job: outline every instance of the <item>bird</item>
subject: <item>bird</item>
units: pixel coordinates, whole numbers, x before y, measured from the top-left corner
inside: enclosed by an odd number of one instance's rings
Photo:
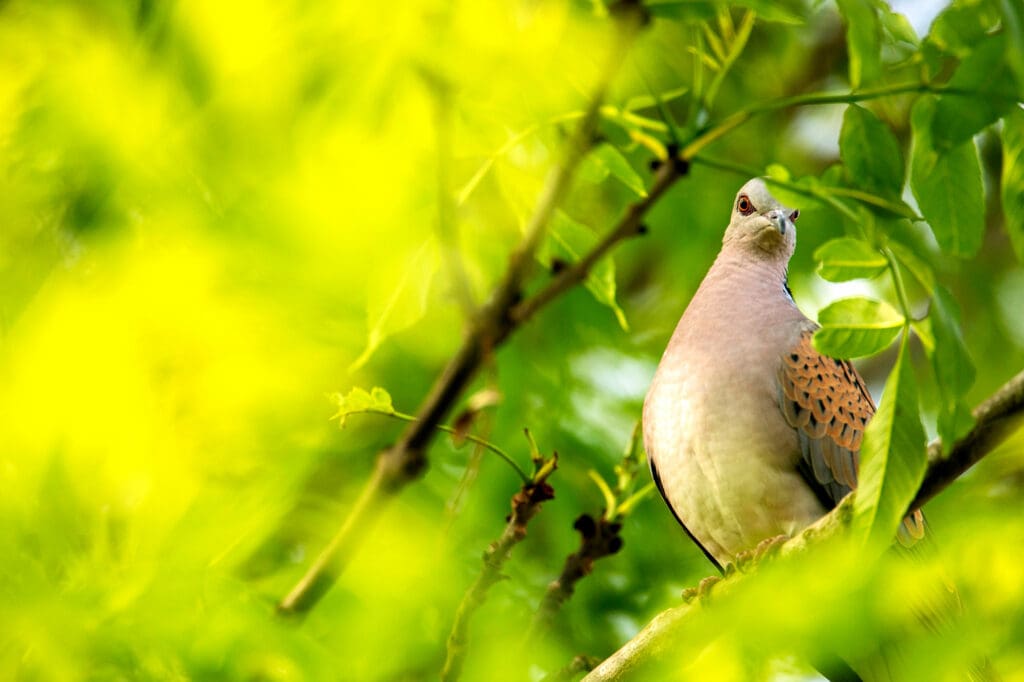
[[[719,570],[774,539],[791,537],[818,520],[856,487],[860,444],[876,407],[863,379],[848,359],[830,358],[816,351],[811,340],[818,325],[799,310],[787,283],[788,265],[796,247],[797,209],[787,208],[772,196],[763,178],[752,178],[736,193],[721,249],[679,321],[656,370],[643,406],[643,437],[652,476],[660,492],[683,529]],[[899,545],[912,546],[926,534],[925,518],[919,509],[906,515],[898,531]]]

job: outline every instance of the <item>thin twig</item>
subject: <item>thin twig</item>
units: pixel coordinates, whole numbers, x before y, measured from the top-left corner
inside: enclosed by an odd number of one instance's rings
[[[827,92],[810,93],[780,98],[759,104],[754,104],[738,111],[700,133],[680,151],[680,158],[689,161],[710,144],[758,115],[799,106],[850,103],[865,101],[900,94],[923,93],[970,97],[982,95],[991,96],[991,93],[982,93],[977,91],[943,87],[922,83],[909,83],[857,91]]]
[[[992,451],[1024,422],[1024,371],[1006,383],[974,410],[976,423],[969,433],[956,443],[947,457],[943,457],[941,443],[933,442],[928,449],[929,466],[922,485],[910,508],[917,508],[946,488],[960,475]],[[697,603],[686,603],[661,612],[635,636],[588,674],[583,682],[607,682],[623,678],[639,667],[659,657],[674,645],[676,633],[698,607]],[[856,490],[830,512],[781,547],[780,554],[786,556],[800,553],[846,531],[852,519]],[[721,580],[713,589],[718,592],[731,590],[747,573],[737,572]]]
[[[575,522],[573,527],[580,533],[580,546],[578,550],[568,555],[559,577],[550,583],[547,588],[532,622],[525,641],[529,643],[546,630],[556,614],[565,602],[572,597],[577,583],[584,577],[590,574],[596,561],[604,557],[616,554],[624,544],[620,534],[622,524],[617,521],[609,521],[602,517],[595,518],[588,514],[582,514]]]
[[[542,503],[554,497],[554,491],[546,479],[554,471],[557,460],[556,454],[551,465],[543,468],[544,472],[525,483],[512,499],[511,506],[512,510],[505,528],[500,537],[488,547],[483,558],[483,565],[475,581],[465,594],[456,612],[454,622],[448,638],[446,658],[440,677],[445,682],[456,680],[460,675],[467,650],[469,622],[475,612],[482,606],[491,587],[502,578],[502,569],[510,554],[513,547],[526,537],[528,523],[539,510]]]

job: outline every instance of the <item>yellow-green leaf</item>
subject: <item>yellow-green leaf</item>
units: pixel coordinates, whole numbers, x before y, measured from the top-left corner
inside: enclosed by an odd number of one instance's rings
[[[971,257],[980,248],[984,229],[984,199],[980,163],[974,142],[970,139],[952,148],[940,151],[935,148],[931,136],[935,99],[930,97],[923,97],[915,105],[912,112],[912,124],[914,140],[911,167],[911,188],[923,215],[930,225],[940,247],[947,253],[960,257]]]
[[[837,5],[847,25],[847,42],[849,58],[849,75],[851,87],[856,89],[876,81],[881,72],[881,33],[879,21],[872,3],[868,0],[837,0]]]
[[[898,198],[903,186],[905,171],[903,155],[896,137],[888,127],[866,108],[851,104],[846,109],[840,134],[840,154],[854,181],[862,187],[887,198]]]
[[[889,545],[895,536],[897,528],[917,492],[925,471],[925,435],[920,419],[917,390],[907,348],[907,336],[903,337],[895,365],[886,383],[878,411],[867,425],[860,452],[860,464],[854,509],[853,530],[859,537],[881,548]]]
[[[814,258],[819,261],[817,272],[824,279],[835,282],[846,281],[859,278],[872,278],[884,272],[887,267],[887,259],[869,244],[859,239],[846,237],[832,240],[824,244],[815,251]]]
[[[562,265],[575,263],[593,247],[597,240],[597,236],[591,229],[568,216],[564,211],[559,210],[552,216],[548,237],[537,252],[537,259],[547,267],[555,267],[560,260]],[[615,264],[611,257],[606,256],[595,263],[584,281],[584,285],[597,301],[609,307],[613,312],[622,329],[627,330],[629,326],[624,313],[616,300],[616,287]]]
[[[618,149],[607,143],[602,143],[591,153],[591,157],[610,174],[639,196],[646,198],[647,194],[643,180]]]
[[[822,326],[815,334],[812,342],[818,351],[831,357],[842,358],[853,358],[875,354],[889,346],[895,338],[904,324],[904,317],[887,303],[862,297],[853,297],[836,301],[819,311],[819,322]]]
[[[366,306],[367,310],[368,334],[365,348],[358,358],[350,365],[349,371],[355,371],[365,365],[372,355],[387,338],[410,327],[421,319],[425,313],[430,285],[438,267],[439,254],[435,240],[431,237],[414,253],[408,257],[383,263],[374,273],[368,285]]]
[[[330,418],[337,419],[340,427],[344,427],[346,419],[349,415],[369,412],[390,415],[395,414],[391,396],[384,388],[374,387],[369,392],[359,387],[354,387],[347,394],[335,393],[330,396],[338,408],[336,413]]]
[[[1016,109],[1005,116],[1002,137],[1003,158],[1002,163],[1001,196],[1005,225],[1018,260],[1024,264],[1024,111]]]

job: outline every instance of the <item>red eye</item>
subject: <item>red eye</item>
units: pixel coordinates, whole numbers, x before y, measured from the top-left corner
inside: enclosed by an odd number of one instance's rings
[[[790,215],[790,217],[791,221],[796,222],[799,217],[800,213],[798,209],[793,211]]]
[[[755,211],[754,207],[747,195],[741,195],[737,202],[737,210],[744,215],[749,215]]]

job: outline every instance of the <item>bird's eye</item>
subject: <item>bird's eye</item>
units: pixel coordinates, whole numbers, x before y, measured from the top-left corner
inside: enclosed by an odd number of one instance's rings
[[[750,215],[755,210],[753,205],[749,198],[745,195],[741,195],[737,202],[737,210],[744,215]]]
[[[798,209],[793,211],[790,215],[790,217],[791,221],[796,222],[799,217],[800,213]]]

